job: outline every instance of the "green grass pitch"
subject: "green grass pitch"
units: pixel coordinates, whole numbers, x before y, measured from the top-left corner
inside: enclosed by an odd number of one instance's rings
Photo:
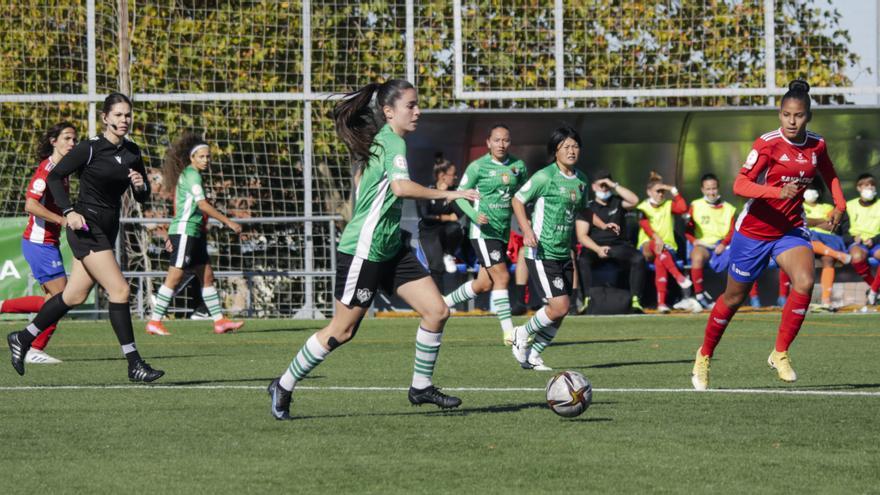
[[[240,334],[214,336],[205,322],[168,322],[172,337],[147,337],[137,323],[139,350],[151,364],[168,372],[155,386],[129,385],[115,337],[107,322],[64,321],[47,351],[65,361],[60,366],[28,365],[24,378],[13,373],[4,347],[0,371],[0,464],[1,493],[315,493],[644,493],[648,492],[791,493],[880,493],[880,315],[810,315],[790,354],[800,380],[794,384],[781,383],[765,363],[775,339],[778,313],[739,315],[728,330],[712,364],[712,393],[690,392],[690,370],[707,315],[567,319],[544,359],[550,367],[582,371],[595,387],[593,407],[576,419],[557,418],[545,405],[543,388],[551,374],[518,369],[494,319],[453,317],[448,324],[434,382],[465,401],[460,409],[449,412],[409,406],[405,392],[411,378],[416,319],[366,320],[355,340],[330,355],[295,394],[290,423],[271,419],[265,385],[284,370],[299,347],[323,323],[314,321],[249,321]],[[21,325],[3,322],[3,334]]]

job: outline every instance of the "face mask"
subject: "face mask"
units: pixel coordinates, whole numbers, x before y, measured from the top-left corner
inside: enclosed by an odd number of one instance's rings
[[[808,189],[804,191],[803,196],[805,201],[809,203],[813,203],[817,201],[819,196],[819,194],[817,190],[812,189]]]
[[[711,199],[704,195],[703,198],[706,202],[712,205],[718,204],[721,200],[721,196],[717,196],[715,199]]]
[[[659,206],[662,202],[662,200],[659,202],[655,201],[653,198],[649,197],[648,200],[651,205],[655,207]]]
[[[873,201],[877,194],[876,189],[870,188],[865,188],[860,191],[861,198],[865,201]]]
[[[601,190],[596,192],[596,198],[602,201],[606,201],[611,198],[613,194],[612,191],[609,191]]]

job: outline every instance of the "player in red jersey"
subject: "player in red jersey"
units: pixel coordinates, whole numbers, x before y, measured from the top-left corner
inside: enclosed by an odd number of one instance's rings
[[[731,242],[731,255],[726,290],[717,300],[709,317],[702,346],[697,352],[691,380],[695,389],[704,391],[709,385],[709,361],[727,325],[745,299],[752,284],[773,258],[791,279],[791,291],[784,307],[775,346],[768,359],[768,364],[777,371],[779,378],[790,383],[797,379],[788,356],[788,349],[801,327],[809,305],[814,282],[813,251],[803,212],[803,192],[819,173],[831,190],[835,207],[830,219],[832,232],[837,227],[846,209],[846,202],[823,138],[806,130],[807,124],[812,118],[808,84],[800,79],[790,83],[788,92],[783,96],[779,112],[781,128],[757,138],[734,184],[734,193],[749,199],[736,221],[736,231]]]
[[[46,296],[29,296],[0,301],[0,313],[37,313],[46,299],[64,290],[67,281],[60,250],[60,233],[64,220],[47,187],[47,176],[56,165],[73,147],[77,141],[77,132],[73,125],[67,122],[59,122],[51,127],[42,135],[37,148],[38,155],[41,160],[28,185],[26,195],[25,211],[30,214],[22,241],[22,252],[31,269],[33,276],[40,284]],[[34,341],[26,356],[25,362],[35,364],[56,364],[62,362],[47,354],[44,350],[55,329],[53,324]]]

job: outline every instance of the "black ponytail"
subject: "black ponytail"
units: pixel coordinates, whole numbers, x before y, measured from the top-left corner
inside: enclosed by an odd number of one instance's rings
[[[332,115],[336,125],[337,134],[349,149],[356,163],[364,166],[370,157],[370,149],[373,139],[385,121],[382,111],[383,106],[392,106],[405,90],[415,88],[407,80],[393,79],[381,84],[377,83],[371,83],[354,92],[347,94],[334,108]],[[376,104],[372,104],[374,93],[376,98]]]
[[[54,147],[51,141],[58,138],[65,129],[73,129],[76,133],[76,129],[72,123],[64,121],[57,123],[45,131],[40,137],[37,148],[37,154],[42,161],[52,155]]]
[[[808,113],[811,112],[811,100],[809,95],[810,87],[806,81],[798,79],[790,82],[788,91],[786,92],[781,101],[780,105],[784,105],[785,101],[791,98],[801,101],[804,105]]]

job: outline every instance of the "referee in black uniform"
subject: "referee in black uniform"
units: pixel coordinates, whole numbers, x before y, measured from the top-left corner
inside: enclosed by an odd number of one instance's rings
[[[629,278],[633,312],[643,312],[638,296],[644,284],[646,269],[644,256],[626,237],[626,213],[640,202],[637,195],[630,190],[613,181],[610,172],[600,170],[591,185],[596,198],[590,202],[587,209],[579,214],[576,224],[591,223],[583,214],[594,215],[606,223],[614,223],[620,227],[619,231],[595,229],[589,229],[589,235],[599,246],[609,246],[607,257],[629,265]],[[577,261],[583,295],[588,294],[591,283],[592,266],[599,261],[599,256],[592,250],[582,248]],[[589,304],[585,301],[584,308]]]
[[[142,203],[149,198],[150,191],[140,149],[126,137],[132,122],[132,105],[128,97],[119,93],[112,93],[105,99],[102,109],[102,118],[105,128],[103,134],[77,144],[49,174],[47,182],[53,196],[65,219],[68,241],[75,258],[67,286],[64,291],[48,300],[30,324],[22,331],[10,333],[7,338],[13,366],[20,375],[24,375],[24,358],[31,344],[39,333],[62,318],[73,307],[83,303],[96,282],[107,291],[109,302],[109,319],[127,360],[129,380],[137,382],[151,382],[163,376],[164,372],[150,367],[140,356],[135,345],[129,305],[129,287],[114,256],[114,244],[118,233],[121,197],[130,187],[136,200]],[[79,175],[79,195],[73,206],[63,186],[63,179],[75,172]]]

